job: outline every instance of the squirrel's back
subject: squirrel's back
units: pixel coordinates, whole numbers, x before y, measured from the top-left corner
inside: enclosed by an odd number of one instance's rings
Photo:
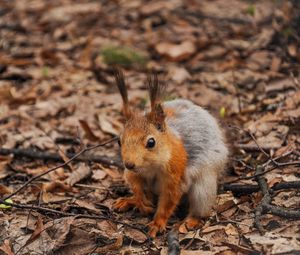
[[[197,175],[201,168],[209,167],[211,165],[220,165],[219,169],[214,170],[219,174],[224,168],[228,154],[228,150],[225,143],[223,134],[215,118],[207,111],[201,107],[196,105],[189,100],[179,99],[171,101],[166,101],[163,105],[167,115],[166,122],[173,133],[182,139],[185,148],[188,156],[188,161],[187,170],[192,176]]]

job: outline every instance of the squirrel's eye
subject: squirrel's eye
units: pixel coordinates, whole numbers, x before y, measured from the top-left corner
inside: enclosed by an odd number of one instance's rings
[[[119,146],[121,147],[121,144],[120,137],[117,141]]]
[[[146,145],[146,148],[153,148],[155,146],[155,142],[154,138],[149,138]]]

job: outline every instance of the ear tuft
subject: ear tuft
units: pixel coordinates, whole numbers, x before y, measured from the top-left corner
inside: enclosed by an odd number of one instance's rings
[[[165,114],[164,112],[161,104],[157,104],[151,112],[147,114],[147,118],[158,130],[163,132],[165,129]]]
[[[151,105],[151,111],[147,116],[150,122],[154,124],[158,130],[163,131],[165,130],[165,121],[164,123],[165,118],[165,114],[162,107],[161,102],[162,97],[165,91],[166,87],[158,82],[158,78],[156,74],[151,74],[153,75],[148,75],[148,86],[149,94]]]
[[[124,77],[122,70],[119,68],[114,68],[114,74],[116,83],[122,98],[123,102],[123,113],[126,119],[128,119],[130,118],[132,114],[129,106],[128,95]]]

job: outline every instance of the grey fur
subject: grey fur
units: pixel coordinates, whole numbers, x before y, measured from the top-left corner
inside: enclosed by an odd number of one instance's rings
[[[182,190],[187,193],[190,203],[190,215],[205,217],[209,215],[216,200],[217,186],[217,178],[224,169],[228,155],[228,150],[225,144],[222,132],[215,118],[207,111],[201,107],[194,104],[190,101],[181,99],[165,102],[162,107],[171,109],[175,115],[166,119],[166,123],[174,134],[181,138],[188,155],[188,163],[185,174],[185,181],[182,185]]]
[[[171,118],[167,119],[167,124],[177,135],[183,139],[183,142],[188,155],[188,168],[197,166],[201,167],[211,163],[211,159],[218,159],[221,154],[225,158],[228,152],[223,140],[223,136],[216,120],[209,112],[187,100],[181,99],[170,101],[164,103],[164,107],[174,109],[175,113],[175,118]]]

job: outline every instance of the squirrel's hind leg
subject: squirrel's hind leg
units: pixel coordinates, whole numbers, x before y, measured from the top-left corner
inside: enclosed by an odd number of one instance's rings
[[[213,208],[216,202],[217,192],[217,173],[210,169],[201,169],[196,177],[192,181],[191,186],[188,192],[189,206],[189,213],[187,217],[183,223],[188,230],[197,228],[204,224],[202,218],[206,218],[211,215]]]

